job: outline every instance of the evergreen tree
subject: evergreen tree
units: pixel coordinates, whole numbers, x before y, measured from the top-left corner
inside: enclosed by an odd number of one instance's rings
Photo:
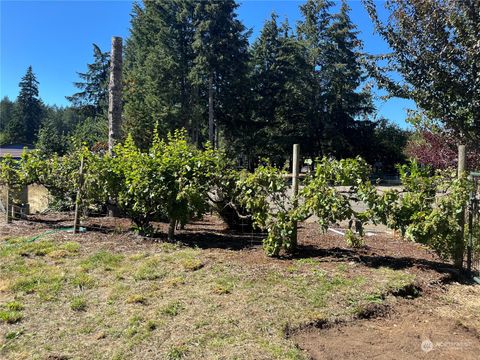
[[[273,158],[280,165],[291,154],[291,148],[294,143],[301,142],[309,132],[309,103],[311,84],[311,79],[309,75],[309,67],[306,57],[305,49],[292,34],[287,22],[279,26],[277,22],[277,15],[272,14],[270,20],[266,22],[259,37],[252,46],[252,79],[254,98],[254,104],[253,117],[256,128],[255,132],[257,155]]]
[[[236,17],[235,11],[238,6],[234,0],[217,1],[213,0],[196,2],[195,11],[195,34],[192,46],[194,51],[194,66],[191,72],[191,77],[196,85],[206,94],[208,105],[208,132],[210,142],[217,146],[219,127],[223,124],[227,129],[234,125],[242,107],[237,100],[237,96],[242,90],[247,69],[246,64],[248,57],[248,41],[244,26]]]
[[[13,119],[15,115],[15,103],[10,100],[6,95],[0,102],[0,145],[8,144],[9,140],[7,132],[6,134],[6,129],[8,128],[9,124]]]
[[[303,17],[303,20],[299,22],[297,29],[297,36],[307,49],[308,61],[310,66],[309,70],[313,79],[313,89],[310,101],[310,134],[305,141],[307,144],[307,152],[314,156],[316,156],[325,151],[324,140],[325,136],[325,128],[328,124],[327,119],[326,96],[325,92],[329,85],[328,79],[324,77],[324,72],[328,64],[328,59],[327,55],[331,46],[331,41],[329,29],[332,19],[330,12],[333,2],[328,0],[310,0],[299,7]]]
[[[312,139],[311,144],[313,151],[341,157],[357,154],[354,143],[359,128],[363,125],[370,127],[367,123],[356,123],[355,120],[359,117],[368,115],[373,111],[373,107],[369,91],[358,91],[359,86],[365,79],[364,70],[361,64],[361,43],[357,37],[356,27],[351,21],[349,14],[350,9],[346,1],[343,1],[340,10],[336,15],[330,13],[333,2],[322,0],[310,0],[300,8],[304,18],[299,25],[298,30],[299,38],[307,47],[309,55],[310,68],[315,81],[315,91],[311,100],[312,118],[311,129]]]
[[[199,121],[205,110],[197,105],[200,96],[198,88],[193,86],[189,76],[193,63],[194,56],[192,47],[194,30],[194,2],[186,0],[163,0],[161,1],[144,1],[143,7],[138,4],[134,5],[131,26],[131,35],[126,44],[125,53],[125,105],[124,134],[131,133],[136,143],[143,147],[148,147],[151,141],[155,124],[158,124],[158,130],[160,134],[165,134],[174,128],[185,127],[194,139],[199,139]]]
[[[413,99],[420,108],[426,111],[429,118],[440,120],[447,130],[453,130],[457,139],[475,148],[480,141],[480,54],[478,41],[480,32],[480,0],[456,0],[448,1],[426,0],[399,0],[385,3],[389,15],[387,23],[382,22],[378,15],[374,0],[363,0],[379,34],[388,42],[393,52],[389,55],[376,58],[371,70],[381,87],[389,91],[390,95]],[[401,74],[400,82],[392,78],[391,73]]]
[[[154,125],[158,124],[160,134],[165,134],[175,128],[185,127],[194,142],[201,143],[207,139],[208,129],[208,105],[210,100],[210,120],[214,114],[218,128],[230,129],[230,125],[242,116],[241,103],[235,101],[246,74],[247,40],[243,25],[236,18],[235,10],[237,6],[233,0],[223,1],[163,0],[161,1],[145,1],[144,6],[134,5],[131,34],[126,46],[125,55],[125,133],[131,133],[138,144],[144,147],[150,143]]]
[[[20,143],[33,144],[36,139],[39,128],[42,120],[43,112],[43,105],[39,95],[38,87],[39,83],[33,71],[31,66],[29,66],[26,73],[22,78],[19,84],[20,91],[16,101],[15,114],[12,120],[7,124],[6,131],[9,142],[16,143]]]
[[[94,63],[87,64],[87,71],[84,73],[79,72],[77,73],[82,81],[76,82],[74,84],[80,91],[70,96],[65,97],[76,108],[86,117],[88,116],[95,117],[106,113],[108,105],[108,90],[109,72],[110,52],[102,52],[100,48],[95,44],[93,44]]]
[[[360,61],[362,56],[360,52],[362,44],[357,37],[358,33],[349,16],[350,8],[345,0],[343,0],[339,13],[334,15],[333,20],[328,30],[330,41],[327,53],[327,63],[322,72],[323,77],[327,80],[325,96],[328,121],[324,130],[324,152],[328,149],[338,156],[343,157],[353,156],[357,154],[354,144],[360,124],[354,123],[357,118],[370,114],[373,110],[371,95],[367,87],[362,92],[357,90],[366,77]]]

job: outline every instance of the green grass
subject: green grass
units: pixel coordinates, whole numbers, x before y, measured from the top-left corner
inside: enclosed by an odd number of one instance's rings
[[[86,270],[100,269],[102,270],[109,271],[114,269],[119,266],[122,261],[124,256],[120,254],[115,254],[105,250],[101,250],[86,258],[81,264],[82,268]]]
[[[236,251],[188,248],[173,244],[138,244],[138,250],[132,245],[122,253],[102,249],[102,241],[83,247],[77,242],[57,240],[53,237],[27,246],[23,246],[23,237],[0,242],[0,290],[10,301],[0,305],[0,326],[5,327],[5,346],[0,345],[0,359],[47,358],[52,355],[65,355],[73,358],[118,359],[140,358],[143,353],[166,359],[189,359],[212,358],[247,359],[303,359],[306,355],[290,340],[285,338],[285,329],[298,327],[315,320],[355,315],[364,304],[384,302],[384,294],[403,288],[415,281],[413,276],[400,270],[366,268],[342,263],[328,267],[317,258],[290,261],[268,260],[260,264],[242,261],[245,254]],[[85,342],[95,341],[95,346],[84,347]]]
[[[0,320],[8,324],[14,324],[22,320],[23,319],[23,315],[20,311],[4,310],[0,310]]]
[[[183,304],[177,301],[175,301],[168,304],[163,308],[161,309],[161,313],[172,317],[177,316],[184,308]]]
[[[81,296],[76,296],[71,299],[70,304],[70,308],[74,311],[85,311],[87,307],[87,303],[85,297],[80,295]]]
[[[137,269],[133,272],[133,278],[138,281],[145,280],[156,280],[164,277],[167,274],[161,264],[160,260],[156,258],[150,258],[145,260],[139,264]]]

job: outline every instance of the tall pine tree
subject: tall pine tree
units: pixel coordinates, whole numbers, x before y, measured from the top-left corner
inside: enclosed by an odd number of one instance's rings
[[[87,71],[84,73],[79,72],[77,73],[81,80],[74,83],[75,87],[81,91],[65,98],[71,102],[74,107],[78,109],[83,116],[96,118],[99,115],[105,115],[108,105],[108,84],[109,76],[110,52],[102,52],[100,48],[95,44],[93,44],[93,50],[94,62],[87,65]]]
[[[16,101],[15,111],[15,115],[6,128],[7,137],[11,143],[19,143],[32,144],[35,142],[42,119],[43,113],[43,105],[39,95],[38,87],[39,83],[33,71],[31,66],[29,66],[26,73],[22,78],[19,84],[20,91]]]
[[[246,75],[247,39],[243,26],[236,18],[235,10],[238,5],[233,1],[160,0],[162,1],[144,1],[143,6],[135,4],[133,13],[131,35],[127,42],[125,53],[125,131],[132,134],[136,142],[142,146],[147,146],[151,139],[153,127],[158,124],[160,134],[165,134],[175,128],[185,127],[195,142],[200,143],[208,139],[208,121],[214,119],[218,129],[227,128],[242,116],[241,105],[236,97],[241,92],[240,88]]]
[[[330,14],[333,3],[327,0],[310,0],[300,8],[305,19],[299,24],[298,31],[300,40],[304,43],[308,50],[311,70],[315,79],[315,91],[312,99],[312,145],[315,150],[325,155],[333,155],[341,157],[355,155],[356,151],[354,142],[357,130],[363,130],[362,123],[355,120],[372,112],[373,108],[370,92],[357,90],[365,79],[364,70],[361,63],[361,43],[357,36],[357,31],[349,16],[350,9],[346,1],[342,1],[340,11],[335,14]],[[371,124],[365,123],[366,128]]]
[[[272,14],[270,19],[265,23],[260,35],[253,45],[252,50],[252,79],[254,98],[253,118],[256,129],[255,133],[257,156],[267,156],[273,158],[280,165],[289,156],[293,143],[302,142],[309,130],[308,120],[310,112],[309,105],[311,86],[311,81],[305,49],[292,34],[287,22],[278,26],[277,15]]]
[[[175,128],[184,127],[188,129],[193,138],[199,134],[192,135],[197,128],[198,119],[205,110],[195,106],[199,96],[198,89],[193,86],[189,76],[190,70],[193,65],[193,51],[192,47],[194,30],[194,2],[186,0],[163,0],[161,1],[144,1],[143,6],[139,4],[134,5],[131,23],[131,35],[126,44],[125,53],[125,85],[124,89],[125,107],[125,117],[124,121],[125,133],[131,133],[138,145],[145,147],[150,143],[155,125],[158,124],[159,133],[163,134]]]

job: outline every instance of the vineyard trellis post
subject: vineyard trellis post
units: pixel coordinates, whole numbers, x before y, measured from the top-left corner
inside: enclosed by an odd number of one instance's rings
[[[455,245],[454,258],[454,263],[457,268],[463,269],[464,254],[465,248],[464,240],[465,214],[465,207],[463,207],[459,215],[459,222],[460,232],[459,237]],[[465,145],[458,145],[458,160],[457,175],[460,180],[465,175],[466,169],[466,149]]]
[[[78,234],[80,225],[79,209],[81,201],[81,192],[83,184],[83,177],[84,159],[82,155],[80,165],[79,174],[78,187],[76,197],[75,208],[74,223],[73,232]]]
[[[300,148],[299,144],[293,144],[292,168],[292,196],[293,202],[292,202],[294,210],[298,205],[298,200],[297,198],[299,186],[299,168]],[[297,221],[295,220],[293,224],[292,241],[292,248],[295,248],[297,243]]]
[[[12,223],[11,204],[11,200],[10,187],[7,183],[6,188],[6,202],[5,206],[6,220],[7,223]],[[12,208],[13,210],[13,207]]]

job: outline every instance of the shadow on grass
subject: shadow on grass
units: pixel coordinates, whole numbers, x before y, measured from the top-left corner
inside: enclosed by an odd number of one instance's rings
[[[446,275],[443,282],[448,283],[454,281],[466,284],[472,283],[469,278],[455,268],[451,263],[420,258],[401,256],[392,256],[385,254],[370,254],[368,246],[358,249],[350,249],[339,247],[321,247],[321,241],[316,245],[299,245],[297,251],[293,254],[279,257],[286,260],[297,259],[317,258],[322,262],[355,262],[371,268],[385,267],[394,270],[402,270],[415,267],[424,270],[431,270]],[[175,237],[175,241],[185,246],[203,249],[215,249],[242,250],[260,247],[266,234],[258,232],[242,232],[217,228],[207,221],[200,220],[188,225],[186,230],[177,230]],[[114,224],[102,224],[86,223],[81,225],[89,232],[95,232],[105,234],[120,232]],[[69,218],[55,219],[48,219],[36,217],[28,221],[42,223],[53,228],[59,227],[59,223],[69,222]],[[167,234],[159,228],[157,232],[147,239],[154,241],[167,241]]]

